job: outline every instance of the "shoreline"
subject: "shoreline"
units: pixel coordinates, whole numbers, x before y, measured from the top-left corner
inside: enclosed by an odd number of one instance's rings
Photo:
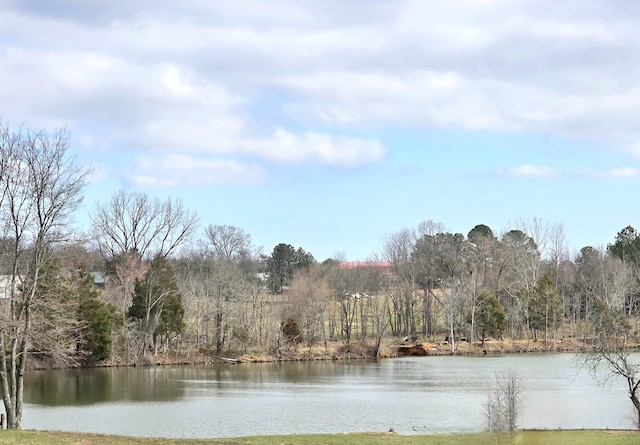
[[[488,340],[482,345],[480,341],[471,343],[465,341],[457,342],[455,352],[451,352],[451,346],[447,341],[437,342],[404,342],[400,340],[389,339],[377,357],[372,354],[370,345],[357,342],[350,344],[348,350],[342,342],[337,342],[323,346],[311,346],[294,345],[278,354],[270,354],[254,352],[218,355],[203,348],[179,354],[171,353],[166,354],[160,353],[154,356],[152,361],[145,363],[130,363],[115,360],[89,366],[76,366],[77,369],[88,368],[133,367],[160,366],[189,366],[219,364],[227,364],[297,362],[389,359],[413,356],[486,356],[512,354],[558,353],[578,353],[586,351],[584,341],[574,339],[549,342],[530,340]],[[47,362],[35,362],[31,368],[39,370],[64,369],[64,367],[48,366]]]

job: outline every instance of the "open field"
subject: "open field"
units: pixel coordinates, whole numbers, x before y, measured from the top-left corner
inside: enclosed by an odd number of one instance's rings
[[[555,430],[551,431],[525,431],[509,434],[496,435],[489,433],[434,435],[417,435],[407,436],[390,433],[369,433],[334,435],[304,435],[247,437],[230,439],[169,439],[135,438],[89,434],[33,431],[0,431],[0,445],[46,445],[50,444],[71,445],[186,445],[214,444],[231,445],[373,445],[381,444],[404,445],[416,445],[420,444],[439,445],[469,444],[478,445],[515,444],[530,445],[634,445],[640,443],[640,432],[634,431],[604,430],[574,430],[570,431]]]

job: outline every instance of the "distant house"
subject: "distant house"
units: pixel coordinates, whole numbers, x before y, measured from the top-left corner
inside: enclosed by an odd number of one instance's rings
[[[96,287],[101,288],[101,289],[105,287],[106,283],[106,277],[104,273],[99,271],[93,271],[89,273],[93,279],[93,283]]]

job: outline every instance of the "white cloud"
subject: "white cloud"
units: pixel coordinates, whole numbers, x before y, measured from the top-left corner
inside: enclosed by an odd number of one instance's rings
[[[360,165],[380,161],[385,155],[385,147],[379,141],[344,137],[334,137],[328,134],[312,133],[306,133],[301,136],[292,133],[280,128],[276,130],[271,138],[248,142],[240,150],[244,152],[283,162],[308,163],[319,163],[325,165],[335,165],[347,167],[356,167]]]
[[[175,120],[171,121],[162,121],[144,129],[140,133],[142,142],[146,140],[145,144],[155,147],[163,147],[163,151],[169,152],[174,151],[201,153],[232,155],[283,163],[308,164],[318,163],[322,165],[352,168],[381,160],[386,152],[384,145],[375,140],[346,137],[335,137],[329,134],[309,132],[298,135],[281,128],[276,129],[271,136],[263,138],[252,137],[243,133],[237,127],[241,124],[230,117],[225,118],[219,117],[208,122]]]
[[[212,159],[191,157],[182,155],[171,155],[157,158],[145,157],[139,158],[136,162],[133,170],[125,175],[130,182],[139,185],[169,187],[227,183],[240,184],[253,184],[265,181],[268,173],[259,165],[251,164],[244,164],[234,160],[224,159]]]
[[[231,158],[350,167],[381,161],[387,150],[375,135],[380,130],[402,127],[423,129],[437,127],[552,134],[558,136],[606,139],[632,153],[639,151],[627,141],[640,140],[640,77],[639,7],[630,1],[612,8],[607,1],[551,2],[461,0],[445,4],[436,0],[373,1],[275,1],[239,0],[233,2],[165,1],[154,4],[113,0],[110,4],[62,2],[54,9],[26,2],[8,2],[0,13],[0,32],[5,36],[0,47],[0,108],[5,118],[34,125],[67,123],[75,136],[92,135],[103,150],[128,150],[150,157],[223,155]],[[554,172],[524,165],[511,173],[540,177]]]
[[[608,176],[616,177],[621,178],[632,178],[640,176],[640,169],[635,168],[631,167],[623,167],[621,168],[613,168],[608,172]]]
[[[534,166],[526,164],[517,167],[513,167],[508,170],[508,174],[513,177],[532,178],[546,178],[551,177],[556,175],[556,172],[552,169],[548,167],[544,166]]]

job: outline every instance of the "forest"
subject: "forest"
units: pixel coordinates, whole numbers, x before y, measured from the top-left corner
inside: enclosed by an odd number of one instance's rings
[[[449,232],[442,223],[429,221],[385,235],[377,254],[367,261],[353,263],[339,257],[318,261],[310,252],[282,241],[267,253],[253,245],[251,235],[241,228],[202,221],[177,198],[162,199],[122,189],[90,211],[90,233],[76,231],[71,219],[81,200],[89,171],[78,165],[68,151],[69,139],[67,132],[45,133],[26,129],[16,132],[0,125],[0,356],[0,382],[9,425],[18,428],[21,417],[21,379],[28,366],[58,367],[196,362],[204,357],[222,360],[277,360],[314,358],[375,357],[388,353],[391,345],[427,342],[445,344],[450,353],[458,353],[461,344],[475,344],[481,352],[488,340],[525,340],[550,351],[569,339],[591,348],[603,330],[631,345],[635,340],[640,299],[640,233],[632,226],[623,227],[606,246],[587,246],[571,256],[563,226],[537,219],[521,220],[500,234],[482,223],[471,227],[467,234]]]

